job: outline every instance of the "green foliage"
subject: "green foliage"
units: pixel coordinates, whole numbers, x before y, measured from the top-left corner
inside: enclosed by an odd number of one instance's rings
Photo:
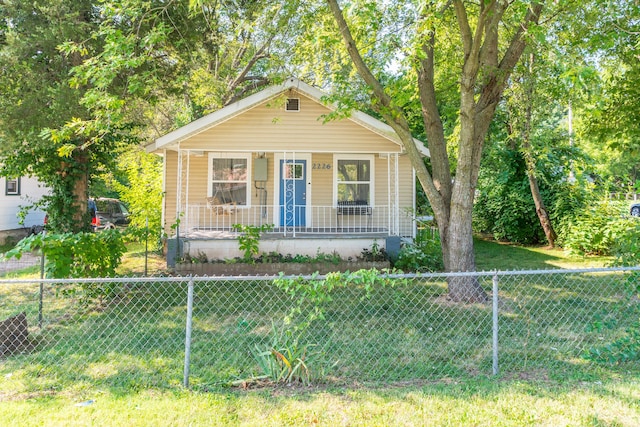
[[[622,319],[633,319],[632,323],[626,327],[625,332],[622,336],[603,346],[591,348],[585,357],[600,363],[617,364],[628,362],[640,362],[640,273],[634,272],[625,280],[625,292],[617,310],[598,314],[595,321],[591,324],[590,329],[594,332],[600,332],[606,329],[613,330]],[[640,224],[636,218],[632,218],[633,225],[617,238],[612,251],[616,257],[614,264],[620,266],[640,266]]]
[[[592,203],[578,214],[571,218],[567,218],[560,225],[559,242],[562,247],[570,252],[580,254],[607,255],[611,254],[617,242],[627,237],[634,227],[634,221],[626,216],[628,205],[624,202],[615,202],[606,200]]]
[[[62,234],[44,233],[33,235],[21,240],[14,248],[4,255],[8,258],[21,258],[23,253],[39,250],[45,257],[45,268],[46,276],[52,278],[114,277],[126,248],[123,242],[121,233],[117,230],[106,230],[99,233],[66,233]]]
[[[284,255],[276,252],[271,252],[266,254],[262,254],[254,260],[257,263],[324,263],[337,264],[343,260],[338,253],[334,252],[330,254],[323,253],[318,250],[315,256],[297,254],[295,255],[288,254]]]
[[[430,272],[441,271],[444,269],[440,239],[438,233],[430,229],[423,229],[418,232],[415,240],[411,243],[405,244],[401,249],[397,260],[394,264],[394,267],[406,272]]]
[[[140,241],[148,240],[155,248],[159,247],[162,228],[161,219],[162,195],[162,163],[158,156],[147,153],[140,149],[126,151],[120,155],[118,161],[118,168],[124,172],[125,181],[121,182],[112,175],[108,176],[107,182],[119,193],[119,198],[128,206],[130,223],[127,229],[127,234]]]
[[[311,372],[308,366],[317,366],[317,371],[314,376],[320,377],[321,366],[329,362],[321,359],[321,354],[309,352],[316,344],[301,344],[301,339],[312,326],[314,321],[325,319],[324,311],[328,303],[333,302],[333,292],[338,289],[351,286],[362,287],[365,291],[365,298],[370,298],[377,286],[392,286],[403,282],[399,279],[390,277],[387,273],[382,273],[375,269],[370,270],[361,270],[354,273],[333,273],[326,275],[324,279],[319,279],[315,274],[311,279],[299,277],[286,277],[282,275],[273,282],[281,290],[292,300],[293,306],[284,319],[284,326],[282,330],[278,330],[274,325],[272,331],[272,342],[266,349],[258,345],[253,353],[263,373],[274,381],[279,382],[283,381],[287,382],[298,381],[308,384],[311,378]],[[313,362],[308,361],[312,357]]]
[[[544,240],[544,234],[536,217],[535,206],[531,194],[522,156],[516,151],[504,152],[510,159],[504,161],[502,170],[497,171],[490,169],[484,171],[481,180],[481,188],[474,207],[474,229],[480,232],[489,233],[497,240],[506,240],[519,243],[538,243]],[[485,175],[490,171],[497,173],[490,178]]]
[[[239,246],[240,250],[244,251],[243,258],[245,262],[254,263],[255,261],[254,257],[259,254],[259,240],[261,236],[261,233],[273,230],[273,224],[264,224],[259,226],[240,224],[233,224],[232,228],[234,231],[238,231],[242,233],[238,238]]]
[[[615,258],[614,264],[618,266],[640,266],[640,221],[636,218],[630,218],[631,223],[624,233],[621,233],[617,238],[613,246],[613,254]]]
[[[299,344],[299,338],[294,335],[294,331],[283,327],[279,329],[274,322],[272,326],[271,337],[271,342],[266,346],[256,345],[252,352],[254,358],[257,362],[260,369],[265,376],[275,383],[287,383],[300,382],[307,386],[310,382],[311,378],[310,366],[313,366],[311,360],[315,354],[309,350],[314,346]]]
[[[625,280],[625,293],[616,310],[598,314],[589,329],[593,332],[599,333],[606,329],[612,330],[617,327],[619,322],[626,319],[633,319],[630,325],[626,327],[622,336],[602,346],[591,348],[584,357],[600,363],[615,364],[640,361],[640,273],[634,272]],[[632,258],[637,260],[638,256],[636,253]]]
[[[0,156],[1,174],[12,176],[34,176],[51,190],[39,205],[49,213],[49,228],[58,232],[88,231],[89,223],[84,220],[88,195],[88,182],[97,169],[110,167],[114,159],[114,151],[117,146],[132,142],[129,123],[117,119],[115,112],[103,115],[100,126],[88,125],[95,117],[91,106],[85,100],[87,86],[72,85],[72,68],[83,61],[86,54],[101,51],[102,40],[91,36],[100,18],[99,9],[89,0],[59,0],[50,2],[5,2],[0,9],[0,22],[4,23],[4,42],[0,47],[0,85],[3,95],[0,100]],[[84,44],[84,50],[75,52],[59,49],[60,44],[80,42]]]
[[[384,261],[389,260],[385,249],[380,247],[380,245],[375,240],[370,248],[364,248],[361,253],[361,254],[358,258],[364,261],[374,262],[379,261]]]
[[[306,330],[315,320],[324,319],[324,309],[327,303],[332,302],[332,294],[335,289],[353,286],[362,287],[366,292],[366,298],[370,297],[376,286],[393,286],[402,282],[401,280],[391,277],[390,272],[374,269],[366,270],[367,269],[354,272],[336,272],[327,274],[324,279],[317,278],[317,274],[310,279],[301,277],[287,277],[282,274],[273,284],[286,293],[295,304],[285,319],[285,324],[293,324],[295,330]]]
[[[530,189],[524,157],[520,151],[496,143],[485,154],[485,167],[481,169],[478,184],[478,195],[474,206],[473,227],[476,232],[489,234],[496,239],[525,244],[537,244],[545,242],[545,236],[538,217]],[[579,172],[584,166],[584,157],[579,153],[562,145],[550,135],[542,139],[549,145],[538,149],[536,156],[536,176],[541,195],[557,232],[561,235],[560,223],[580,213],[588,202],[587,184],[578,172],[576,181],[571,182],[567,179],[569,167]]]

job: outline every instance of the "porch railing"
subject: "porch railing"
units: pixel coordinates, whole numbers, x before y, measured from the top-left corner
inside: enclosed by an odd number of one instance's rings
[[[180,228],[180,233],[187,236],[195,232],[217,231],[222,232],[232,232],[234,224],[254,225],[259,226],[269,224],[274,226],[274,232],[281,232],[288,235],[293,234],[369,234],[376,233],[388,235],[412,236],[414,227],[414,219],[408,212],[393,213],[398,212],[393,206],[379,205],[357,209],[332,206],[315,206],[295,207],[285,212],[282,207],[271,205],[257,205],[249,206],[192,204],[187,206]]]

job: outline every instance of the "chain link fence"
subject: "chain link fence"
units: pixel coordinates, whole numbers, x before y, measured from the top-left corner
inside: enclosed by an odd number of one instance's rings
[[[499,374],[512,376],[586,374],[601,366],[584,357],[624,336],[638,318],[638,269],[596,269],[590,270],[408,275],[396,276],[342,276],[329,282],[324,276],[304,277],[131,278],[90,280],[0,280],[0,354],[0,376],[11,379],[11,387],[33,390],[96,386],[136,388],[188,386],[203,390],[221,385],[243,384],[266,377],[280,355],[306,373],[308,381],[338,384],[385,383]],[[475,281],[488,296],[486,303],[462,303],[449,300],[446,293],[449,280],[462,277]]]

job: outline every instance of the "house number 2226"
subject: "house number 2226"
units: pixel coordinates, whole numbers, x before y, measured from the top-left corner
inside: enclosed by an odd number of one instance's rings
[[[324,170],[330,170],[331,168],[331,164],[329,163],[313,163],[312,169]]]

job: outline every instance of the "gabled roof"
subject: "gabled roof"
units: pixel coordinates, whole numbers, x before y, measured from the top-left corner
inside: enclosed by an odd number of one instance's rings
[[[323,98],[326,94],[320,90],[305,83],[295,78],[289,78],[283,84],[271,86],[261,91],[240,100],[221,109],[200,118],[157,139],[146,147],[147,152],[153,152],[160,149],[176,148],[177,144],[197,134],[201,133],[249,110],[254,107],[274,98],[283,93],[292,89],[310,98],[332,110],[336,109],[335,105],[323,103]],[[371,116],[359,111],[352,111],[348,119],[401,146],[400,139],[390,126]],[[420,140],[414,139],[419,150],[424,156],[429,156],[429,151]]]

